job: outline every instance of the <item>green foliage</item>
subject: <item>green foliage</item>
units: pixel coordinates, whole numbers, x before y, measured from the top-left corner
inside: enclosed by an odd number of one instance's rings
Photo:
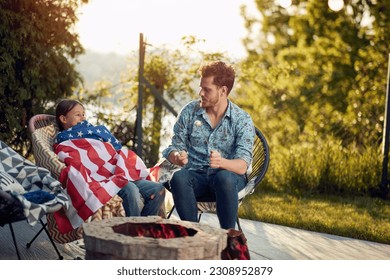
[[[287,9],[278,6],[276,1],[256,0],[259,17],[250,17],[242,10],[249,33],[244,41],[249,54],[241,65],[237,102],[245,108],[252,116],[256,125],[262,130],[269,140],[273,157],[271,163],[275,168],[275,186],[284,186],[294,193],[309,191],[332,193],[367,193],[372,189],[379,188],[381,166],[379,149],[382,141],[389,51],[390,1],[370,1],[360,0],[348,1],[340,12],[332,12],[327,5],[327,1],[305,0],[293,1],[293,5]]]
[[[243,84],[240,90],[240,94],[247,104],[252,104],[254,99],[267,108],[268,115],[256,119],[264,130],[270,134],[276,143],[285,143],[286,136],[291,139],[290,144],[296,143],[297,139],[295,130],[290,134],[274,134],[276,130],[281,129],[280,119],[288,119],[297,124],[298,134],[304,134],[307,139],[329,134],[335,135],[346,144],[355,142],[359,145],[379,144],[382,134],[386,78],[390,36],[383,27],[389,25],[388,1],[352,1],[339,13],[332,12],[325,1],[306,0],[308,1],[295,1],[293,6],[286,10],[278,6],[272,1],[257,1],[261,17],[258,21],[247,17],[248,29],[257,22],[263,24],[259,36],[250,34],[245,42],[250,54],[242,65],[242,78]],[[278,123],[269,122],[271,116],[277,115]],[[247,107],[253,111],[258,108],[253,108]]]
[[[75,69],[74,60],[83,50],[78,40],[78,36],[71,30],[77,19],[75,12],[79,4],[88,1],[74,0],[57,1],[31,0],[0,0],[0,105],[1,109],[0,116],[0,138],[20,153],[28,154],[31,149],[27,132],[27,122],[35,114],[51,111],[55,101],[60,98],[71,95],[75,87],[79,85],[81,80]]]
[[[323,144],[314,145],[310,144],[304,145],[298,144],[286,149],[281,148],[277,153],[272,153],[273,157],[271,163],[267,176],[270,185],[274,186],[278,186],[277,189],[292,194],[300,196],[311,194],[322,194],[333,195],[337,194],[345,196],[368,195],[377,187],[380,181],[381,161],[381,154],[379,150],[372,147],[360,148],[352,144],[347,147],[343,147],[340,142],[329,137],[323,140]]]

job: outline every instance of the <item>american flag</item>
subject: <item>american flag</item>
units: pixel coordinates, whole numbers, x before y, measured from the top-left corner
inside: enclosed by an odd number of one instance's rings
[[[89,121],[84,120],[66,130],[62,131],[58,133],[56,139],[56,143],[60,143],[64,141],[69,140],[85,138],[89,138],[96,139],[101,141],[110,143],[114,146],[115,150],[121,149],[122,145],[118,139],[116,139],[106,127],[102,125],[97,125],[95,126],[88,122]]]
[[[63,186],[71,201],[71,205],[67,210],[56,212],[54,216],[60,232],[65,233],[70,231],[78,227],[106,203],[123,187],[130,181],[145,179],[157,181],[158,173],[158,166],[147,168],[143,161],[132,151],[123,146],[119,151],[115,149],[112,144],[95,139],[89,138],[78,138],[80,139],[66,140],[54,146],[55,152],[58,156],[67,166],[62,171],[59,179]]]

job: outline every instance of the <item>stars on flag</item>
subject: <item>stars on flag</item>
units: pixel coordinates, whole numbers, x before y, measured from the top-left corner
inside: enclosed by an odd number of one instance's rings
[[[97,126],[92,125],[87,121],[83,121],[63,132],[59,132],[56,139],[56,143],[60,143],[67,140],[85,138],[90,138],[95,139],[112,144],[116,150],[121,149],[122,145],[120,141],[114,137],[111,133],[106,127],[101,125]]]

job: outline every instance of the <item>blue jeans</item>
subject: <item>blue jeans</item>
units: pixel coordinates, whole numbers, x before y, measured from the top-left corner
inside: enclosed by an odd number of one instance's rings
[[[122,203],[126,214],[126,216],[143,216],[158,215],[159,209],[160,209],[165,197],[165,190],[164,186],[160,183],[155,182],[147,180],[140,180],[136,181],[129,181],[127,185],[122,188],[117,194],[123,199]],[[144,205],[141,210],[142,204],[141,195],[144,201]]]
[[[174,173],[170,181],[171,191],[173,196],[176,209],[181,219],[184,220],[196,222],[198,213],[197,208],[197,199],[208,199],[216,202],[216,206],[217,214],[221,228],[227,229],[231,228],[235,228],[238,209],[238,192],[244,188],[246,184],[246,179],[245,175],[241,175],[225,170],[217,169],[195,170],[182,169]]]

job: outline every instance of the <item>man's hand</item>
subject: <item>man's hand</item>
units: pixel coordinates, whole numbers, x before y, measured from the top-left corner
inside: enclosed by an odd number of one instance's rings
[[[179,152],[177,151],[174,152],[174,159],[173,163],[177,165],[182,166],[186,165],[188,162],[188,156],[187,152],[183,150]]]
[[[210,167],[213,168],[220,168],[221,166],[222,157],[220,153],[218,151],[214,150],[212,150],[210,156]]]

